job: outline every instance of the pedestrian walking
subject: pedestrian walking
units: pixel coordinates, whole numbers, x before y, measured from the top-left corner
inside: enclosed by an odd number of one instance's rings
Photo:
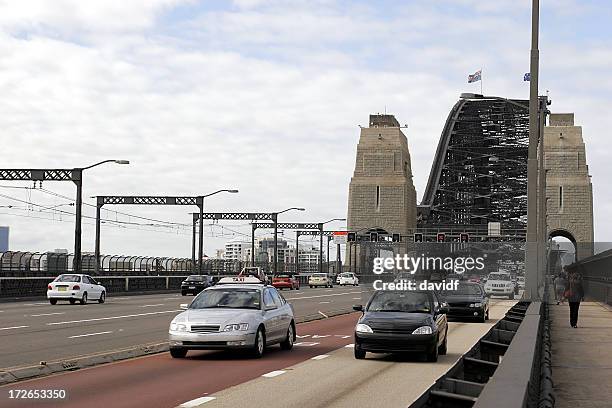
[[[584,298],[584,292],[582,282],[582,276],[577,272],[573,272],[569,274],[567,281],[566,288],[564,295],[567,299],[569,304],[570,312],[570,323],[571,327],[576,328],[577,326],[579,309],[580,303]]]

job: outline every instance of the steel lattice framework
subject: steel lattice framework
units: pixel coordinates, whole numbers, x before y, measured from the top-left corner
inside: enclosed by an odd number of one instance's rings
[[[424,196],[419,209],[419,228],[439,228],[462,226],[486,230],[488,222],[502,222],[502,228],[522,230],[526,229],[527,197],[527,161],[529,137],[529,102],[525,100],[514,100],[469,94],[464,94],[450,112],[441,136]]]
[[[67,169],[0,169],[0,180],[23,181],[23,180],[44,181],[70,181],[74,180],[73,174],[78,173],[78,169]]]

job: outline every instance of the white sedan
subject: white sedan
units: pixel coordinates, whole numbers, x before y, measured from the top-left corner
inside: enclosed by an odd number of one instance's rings
[[[47,297],[52,306],[56,304],[58,300],[67,300],[73,305],[77,300],[82,304],[86,304],[89,299],[96,300],[100,303],[105,303],[106,291],[105,287],[101,285],[88,275],[78,274],[63,274],[58,276],[55,280],[48,284]]]
[[[339,280],[338,284],[342,286],[346,285],[350,285],[357,286],[359,283],[359,281],[355,274],[351,272],[346,272],[339,275]]]

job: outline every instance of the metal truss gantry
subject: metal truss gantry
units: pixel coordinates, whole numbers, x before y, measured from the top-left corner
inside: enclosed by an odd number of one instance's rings
[[[95,243],[95,269],[96,275],[99,271],[100,247],[100,234],[101,210],[104,205],[193,205],[198,206],[201,214],[203,211],[204,196],[96,196],[96,220]],[[202,246],[203,240],[200,239],[198,270],[202,268],[203,247]],[[195,261],[192,256],[193,265],[195,268]],[[195,246],[191,246],[194,253],[195,251]],[[201,225],[200,230],[202,231]]]

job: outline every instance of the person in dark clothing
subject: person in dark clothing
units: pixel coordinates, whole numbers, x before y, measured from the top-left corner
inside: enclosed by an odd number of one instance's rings
[[[584,292],[582,282],[582,277],[578,272],[574,272],[569,274],[567,281],[566,289],[565,294],[569,304],[570,312],[570,323],[571,327],[575,328],[577,327],[578,315],[580,303],[584,298]]]

